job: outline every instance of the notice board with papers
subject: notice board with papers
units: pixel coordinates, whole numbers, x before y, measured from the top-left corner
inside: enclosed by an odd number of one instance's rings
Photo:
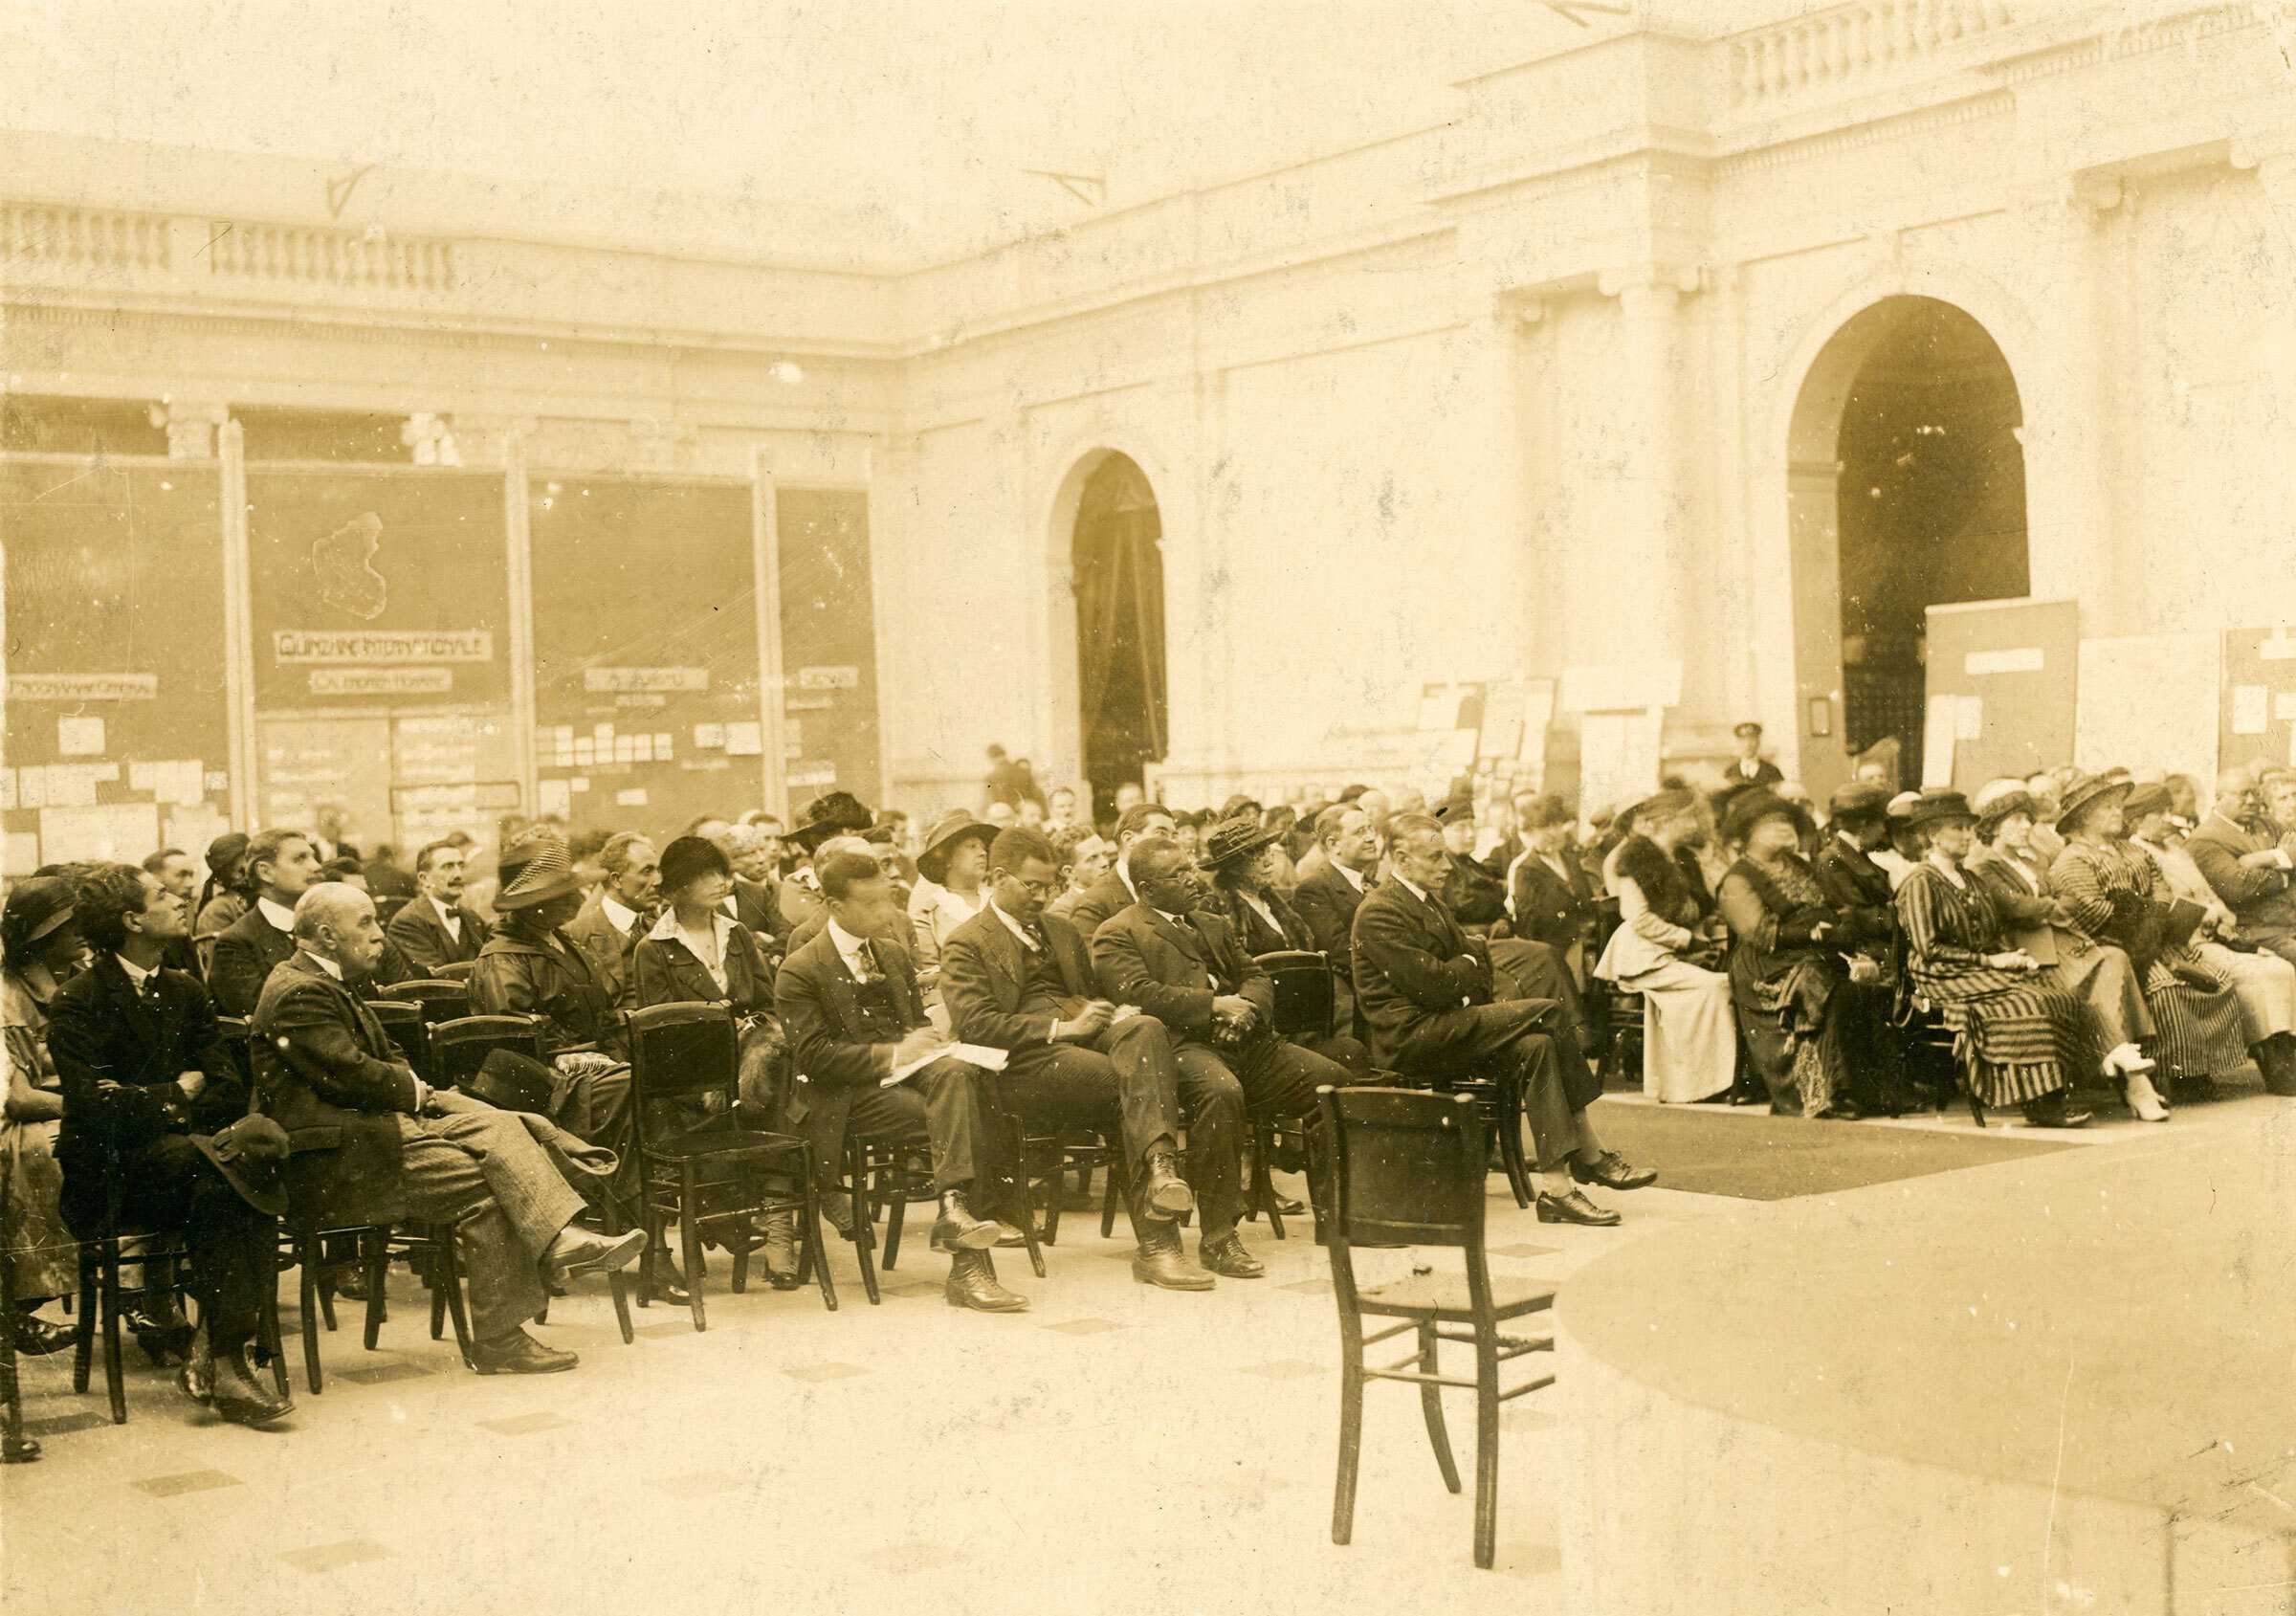
[[[2227,630],[2222,636],[2222,673],[2219,710],[2219,750],[2222,766],[2289,764],[2296,757],[2296,631],[2285,627]]]
[[[1973,791],[1993,778],[2025,775],[2071,761],[2075,746],[2079,611],[2074,602],[2016,599],[1932,606],[1928,609],[1926,688],[1928,706],[1922,783]]]

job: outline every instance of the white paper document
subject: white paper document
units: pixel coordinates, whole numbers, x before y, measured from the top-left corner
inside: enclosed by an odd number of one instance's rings
[[[894,1086],[939,1058],[956,1058],[990,1071],[1004,1071],[1009,1055],[1005,1050],[959,1042],[944,1046],[904,1064],[896,1065],[891,1074],[882,1080],[881,1086]]]

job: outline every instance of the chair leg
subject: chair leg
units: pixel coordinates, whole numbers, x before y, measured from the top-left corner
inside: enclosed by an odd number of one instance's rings
[[[41,1452],[38,1442],[24,1435],[16,1351],[16,1332],[18,1314],[12,1302],[12,1279],[6,1270],[5,1258],[0,1256],[0,1463],[14,1464],[35,1461]]]
[[[467,1367],[471,1365],[472,1339],[468,1313],[464,1295],[457,1226],[450,1223],[436,1226],[435,1241],[441,1254],[438,1261],[438,1283],[443,1292],[458,1350]]]
[[[1502,1161],[1518,1209],[1528,1208],[1532,1204],[1530,1172],[1523,1149],[1522,1135],[1528,1123],[1527,1107],[1519,1076],[1509,1074],[1494,1084],[1496,1098],[1494,1121],[1499,1138]]]
[[[1483,1318],[1477,1322],[1477,1436],[1474,1557],[1478,1568],[1490,1569],[1495,1558],[1495,1528],[1499,1450],[1497,1338],[1491,1321]]]
[[[617,1270],[608,1273],[609,1291],[622,1340],[625,1345],[634,1344],[634,1330],[629,1303],[628,1286],[624,1273]]]
[[[1424,1383],[1420,1388],[1424,1421],[1443,1478],[1448,1491],[1456,1495],[1461,1490],[1461,1483],[1448,1440],[1441,1398],[1441,1387]],[[1439,1373],[1439,1339],[1432,1319],[1421,1322],[1418,1328],[1419,1355],[1419,1373],[1430,1376]]]
[[[809,1269],[816,1279],[827,1311],[836,1312],[838,1304],[833,1279],[826,1259],[826,1251],[822,1237],[822,1220],[815,1192],[808,1190],[801,1217],[804,1228],[804,1242],[801,1258],[801,1278],[804,1270]]]
[[[1360,1329],[1350,1325],[1343,1328],[1343,1355],[1339,1440],[1331,1539],[1336,1545],[1346,1546],[1351,1540],[1361,1449],[1362,1406],[1364,1384]]]
[[[431,1233],[430,1280],[430,1336],[432,1340],[440,1340],[444,1336],[448,1312],[449,1275],[452,1271],[445,1258],[437,1250],[439,1243],[437,1226],[433,1226]]]
[[[887,1212],[887,1229],[881,1267],[889,1273],[895,1269],[905,1223],[905,1213],[912,1182],[905,1163],[894,1170]]]
[[[265,1289],[259,1308],[259,1334],[268,1356],[276,1392],[282,1398],[290,1397],[290,1378],[283,1344],[283,1334],[279,1317],[276,1274]]]
[[[106,1239],[99,1258],[101,1319],[104,1341],[105,1371],[112,1421],[116,1425],[125,1424],[126,1413],[120,1317],[120,1291],[119,1251],[116,1240]]]
[[[92,1368],[94,1339],[99,1312],[95,1241],[83,1241],[79,1248],[79,1286],[75,1323],[76,1341],[73,1373],[73,1385],[76,1393],[83,1394],[87,1391]]]
[[[320,1255],[320,1243],[316,1237],[301,1237],[297,1240],[299,1268],[299,1327],[308,1389],[316,1396],[323,1391],[319,1340],[319,1301],[320,1289],[317,1277]]]
[[[363,1232],[361,1237],[366,1295],[364,1325],[364,1347],[372,1352],[378,1345],[380,1329],[386,1317],[385,1290],[387,1272],[389,1229],[379,1227]]]
[[[694,1328],[697,1333],[706,1330],[706,1313],[701,1276],[701,1249],[699,1233],[700,1198],[695,1164],[688,1162],[682,1164],[678,1217],[687,1275],[690,1313]]]

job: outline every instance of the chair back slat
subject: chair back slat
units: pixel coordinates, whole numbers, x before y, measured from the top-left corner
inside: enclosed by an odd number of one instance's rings
[[[427,1082],[430,1080],[431,1064],[428,1027],[423,1020],[422,1006],[403,1000],[368,1001],[367,1007],[407,1058],[416,1074]]]
[[[642,1109],[649,1100],[689,1097],[718,1093],[731,1096],[739,1090],[739,1031],[729,1006],[704,1002],[673,1002],[631,1011],[625,1017],[629,1053],[633,1103]]]
[[[1336,1010],[1335,980],[1328,957],[1322,951],[1282,950],[1256,956],[1256,963],[1269,976],[1274,991],[1273,1030],[1280,1035],[1325,1035],[1332,1031]]]
[[[414,979],[390,985],[388,988],[389,999],[416,1004],[427,1026],[465,1017],[473,1013],[467,983],[439,979]]]
[[[475,972],[476,961],[448,963],[438,968],[438,979],[456,982],[467,985]]]
[[[495,1049],[507,1048],[541,1061],[543,1057],[540,1019],[509,1015],[465,1016],[438,1023],[428,1029],[433,1070],[432,1082],[438,1086],[458,1087],[475,1074]]]
[[[1319,1091],[1336,1168],[1334,1216],[1348,1243],[1397,1243],[1481,1250],[1484,1231],[1486,1159],[1485,1128],[1474,1097],[1390,1088],[1365,1087]]]

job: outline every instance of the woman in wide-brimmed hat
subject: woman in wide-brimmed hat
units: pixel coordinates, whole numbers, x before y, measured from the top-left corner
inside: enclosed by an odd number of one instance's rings
[[[1733,937],[1729,972],[1736,1009],[1750,1053],[1770,1093],[1774,1114],[1841,1117],[1901,1114],[1914,1105],[1891,1015],[1893,992],[1869,958],[1844,959],[1850,920],[1826,902],[1814,872],[1798,851],[1805,819],[1796,806],[1757,786],[1734,793],[1724,815],[1723,840],[1741,852],[1720,883],[1716,900]]]
[[[1976,849],[1966,863],[1969,873],[1987,885],[2000,912],[2005,937],[2042,961],[2062,986],[2078,996],[2096,1019],[2095,1036],[2114,1070],[2149,1074],[2153,1069],[2149,1052],[2158,1032],[2132,962],[2119,946],[2097,939],[2080,925],[2030,840],[2039,806],[2021,780],[2004,779],[1989,783],[1975,798]],[[2140,1110],[2155,1109],[2149,1100]]]
[[[1894,897],[1907,947],[1907,968],[1915,991],[1956,1035],[1956,1047],[1978,1100],[1984,1105],[2020,1105],[2029,1123],[2047,1127],[2081,1127],[2090,1116],[2069,1103],[2070,1084],[2098,1067],[2092,1019],[2079,999],[2061,988],[2033,955],[2012,946],[2003,932],[2000,911],[1987,887],[1965,870],[1976,814],[1959,791],[1922,793],[1905,817],[1925,856],[1899,886]]]
[[[2187,939],[2171,941],[2162,933],[2163,886],[2152,861],[2126,848],[2124,805],[2134,786],[2125,775],[2104,774],[2076,779],[2064,786],[2056,829],[2066,844],[2051,865],[2051,876],[2076,925],[2088,934],[2119,945],[2130,958],[2157,1030],[2157,1057],[2174,1093],[2183,1097],[2209,1097],[2217,1078],[2240,1072],[2247,1058],[2237,1001],[2228,983],[2202,964]],[[2160,1097],[2131,1084],[2129,1098],[2131,1109],[2147,1120],[2166,1119]]]
[[[9,1069],[4,1120],[0,1120],[0,1208],[10,1253],[13,1296],[0,1300],[17,1306],[17,1351],[33,1354],[54,1353],[73,1343],[74,1332],[64,1324],[37,1318],[34,1311],[50,1299],[73,1295],[78,1287],[77,1246],[61,1216],[62,1173],[54,1153],[63,1113],[61,1082],[47,1047],[48,1003],[85,957],[71,887],[60,877],[33,877],[14,883],[0,917],[0,1026],[4,1026]]]
[[[1636,833],[1621,844],[1612,867],[1623,918],[1595,968],[1595,975],[1644,997],[1644,1088],[1661,1102],[1692,1102],[1728,1094],[1735,1077],[1736,1032],[1729,977],[1703,962],[1711,957],[1712,919],[1676,853],[1703,825],[1700,801],[1687,789],[1667,788],[1635,808]]]
[[[208,874],[193,913],[192,936],[197,939],[212,938],[229,929],[251,908],[253,899],[246,886],[246,856],[251,838],[243,832],[232,831],[212,839],[206,852]]]
[[[938,963],[941,947],[957,928],[980,913],[986,903],[987,849],[997,833],[997,828],[960,808],[944,812],[931,827],[916,860],[920,877],[912,893],[908,910],[919,983],[928,1004],[938,1004]]]
[[[1275,888],[1273,877],[1281,862],[1280,833],[1263,828],[1256,813],[1247,811],[1215,825],[1203,838],[1203,865],[1211,879],[1214,911],[1227,919],[1242,952],[1255,956],[1286,950],[1314,950],[1314,937],[1305,921]],[[1359,1075],[1370,1072],[1369,1051],[1356,1038],[1327,1033],[1296,1036],[1292,1041]]]

